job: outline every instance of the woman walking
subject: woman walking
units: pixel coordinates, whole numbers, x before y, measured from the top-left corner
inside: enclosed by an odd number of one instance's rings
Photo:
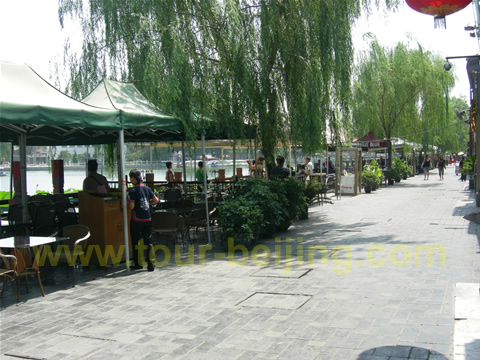
[[[446,166],[446,162],[441,154],[437,167],[438,165],[438,168],[439,176],[441,180],[444,179],[444,171]]]
[[[427,154],[423,161],[422,166],[424,170],[424,180],[428,180],[429,178],[429,171],[431,167],[431,161],[429,155]]]

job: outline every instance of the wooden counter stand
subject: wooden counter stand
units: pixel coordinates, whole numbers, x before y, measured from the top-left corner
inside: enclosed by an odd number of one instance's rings
[[[79,217],[79,223],[89,227],[91,235],[88,241],[87,245],[98,245],[104,261],[97,256],[97,250],[93,249],[89,266],[106,266],[112,264],[112,256],[117,257],[120,246],[125,244],[124,237],[123,214],[121,199],[112,197],[100,197],[82,191],[78,193]],[[130,234],[128,234],[130,254],[132,254],[131,247]],[[125,261],[125,252],[124,250],[120,259],[121,261]],[[127,219],[130,219],[131,214],[131,210],[128,208]]]

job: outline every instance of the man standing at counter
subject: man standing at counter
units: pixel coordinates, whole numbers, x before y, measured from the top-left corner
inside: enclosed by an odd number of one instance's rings
[[[84,179],[83,184],[83,190],[90,193],[94,193],[107,194],[109,188],[108,181],[105,176],[97,173],[98,165],[96,159],[89,159],[87,165],[88,172],[88,176]]]
[[[134,264],[131,268],[133,270],[142,269],[145,256],[144,250],[147,249],[147,267],[148,271],[154,271],[154,265],[151,260],[151,251],[153,247],[152,240],[152,230],[150,206],[159,202],[152,189],[144,185],[140,171],[134,169],[129,172],[130,181],[134,186],[128,190],[128,206],[132,211],[132,217],[130,223],[130,232],[132,244]],[[139,247],[138,243],[143,235],[144,245]]]

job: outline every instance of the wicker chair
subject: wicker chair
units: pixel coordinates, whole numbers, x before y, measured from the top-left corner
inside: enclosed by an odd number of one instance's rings
[[[23,252],[19,249],[13,249],[13,254],[9,255],[5,255],[0,252],[0,257],[5,267],[0,272],[0,276],[4,277],[2,290],[0,297],[2,296],[5,288],[5,283],[8,278],[16,283],[16,301],[19,302],[19,286],[18,282],[21,277],[25,278],[26,291],[28,292],[28,275],[36,275],[42,295],[45,296],[40,276],[40,272],[38,262],[43,246],[40,246],[37,250],[32,264],[29,266],[30,259],[24,257],[24,254],[29,254],[29,252]]]
[[[75,287],[75,271],[79,255],[80,256],[84,256],[86,249],[87,245],[87,241],[90,236],[90,231],[88,227],[84,225],[78,224],[70,225],[63,228],[63,236],[70,238],[64,242],[67,247],[68,251],[61,252],[59,259],[59,263],[67,264],[67,278],[68,276],[68,270],[71,265],[73,269],[73,282],[72,286]]]

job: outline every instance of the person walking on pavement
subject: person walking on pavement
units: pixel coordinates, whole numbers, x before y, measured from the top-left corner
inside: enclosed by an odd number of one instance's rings
[[[150,206],[160,202],[151,188],[144,185],[140,171],[133,169],[129,172],[130,181],[134,186],[128,190],[128,206],[132,211],[132,215],[130,223],[130,232],[133,251],[133,256],[134,264],[130,269],[135,270],[143,268],[145,254],[143,249],[147,248],[147,267],[148,271],[154,271],[154,265],[150,258],[150,253],[153,247],[152,240],[152,230]],[[144,245],[138,244],[143,235]]]
[[[437,165],[439,173],[439,176],[441,180],[444,179],[444,171],[446,166],[446,162],[443,157],[442,155],[441,155]]]
[[[466,181],[466,175],[461,172],[463,166],[464,160],[464,156],[462,156],[460,161],[459,163],[460,179],[462,181]]]
[[[428,180],[429,178],[429,171],[431,167],[431,161],[429,155],[427,154],[423,161],[422,166],[424,170],[424,180]]]

